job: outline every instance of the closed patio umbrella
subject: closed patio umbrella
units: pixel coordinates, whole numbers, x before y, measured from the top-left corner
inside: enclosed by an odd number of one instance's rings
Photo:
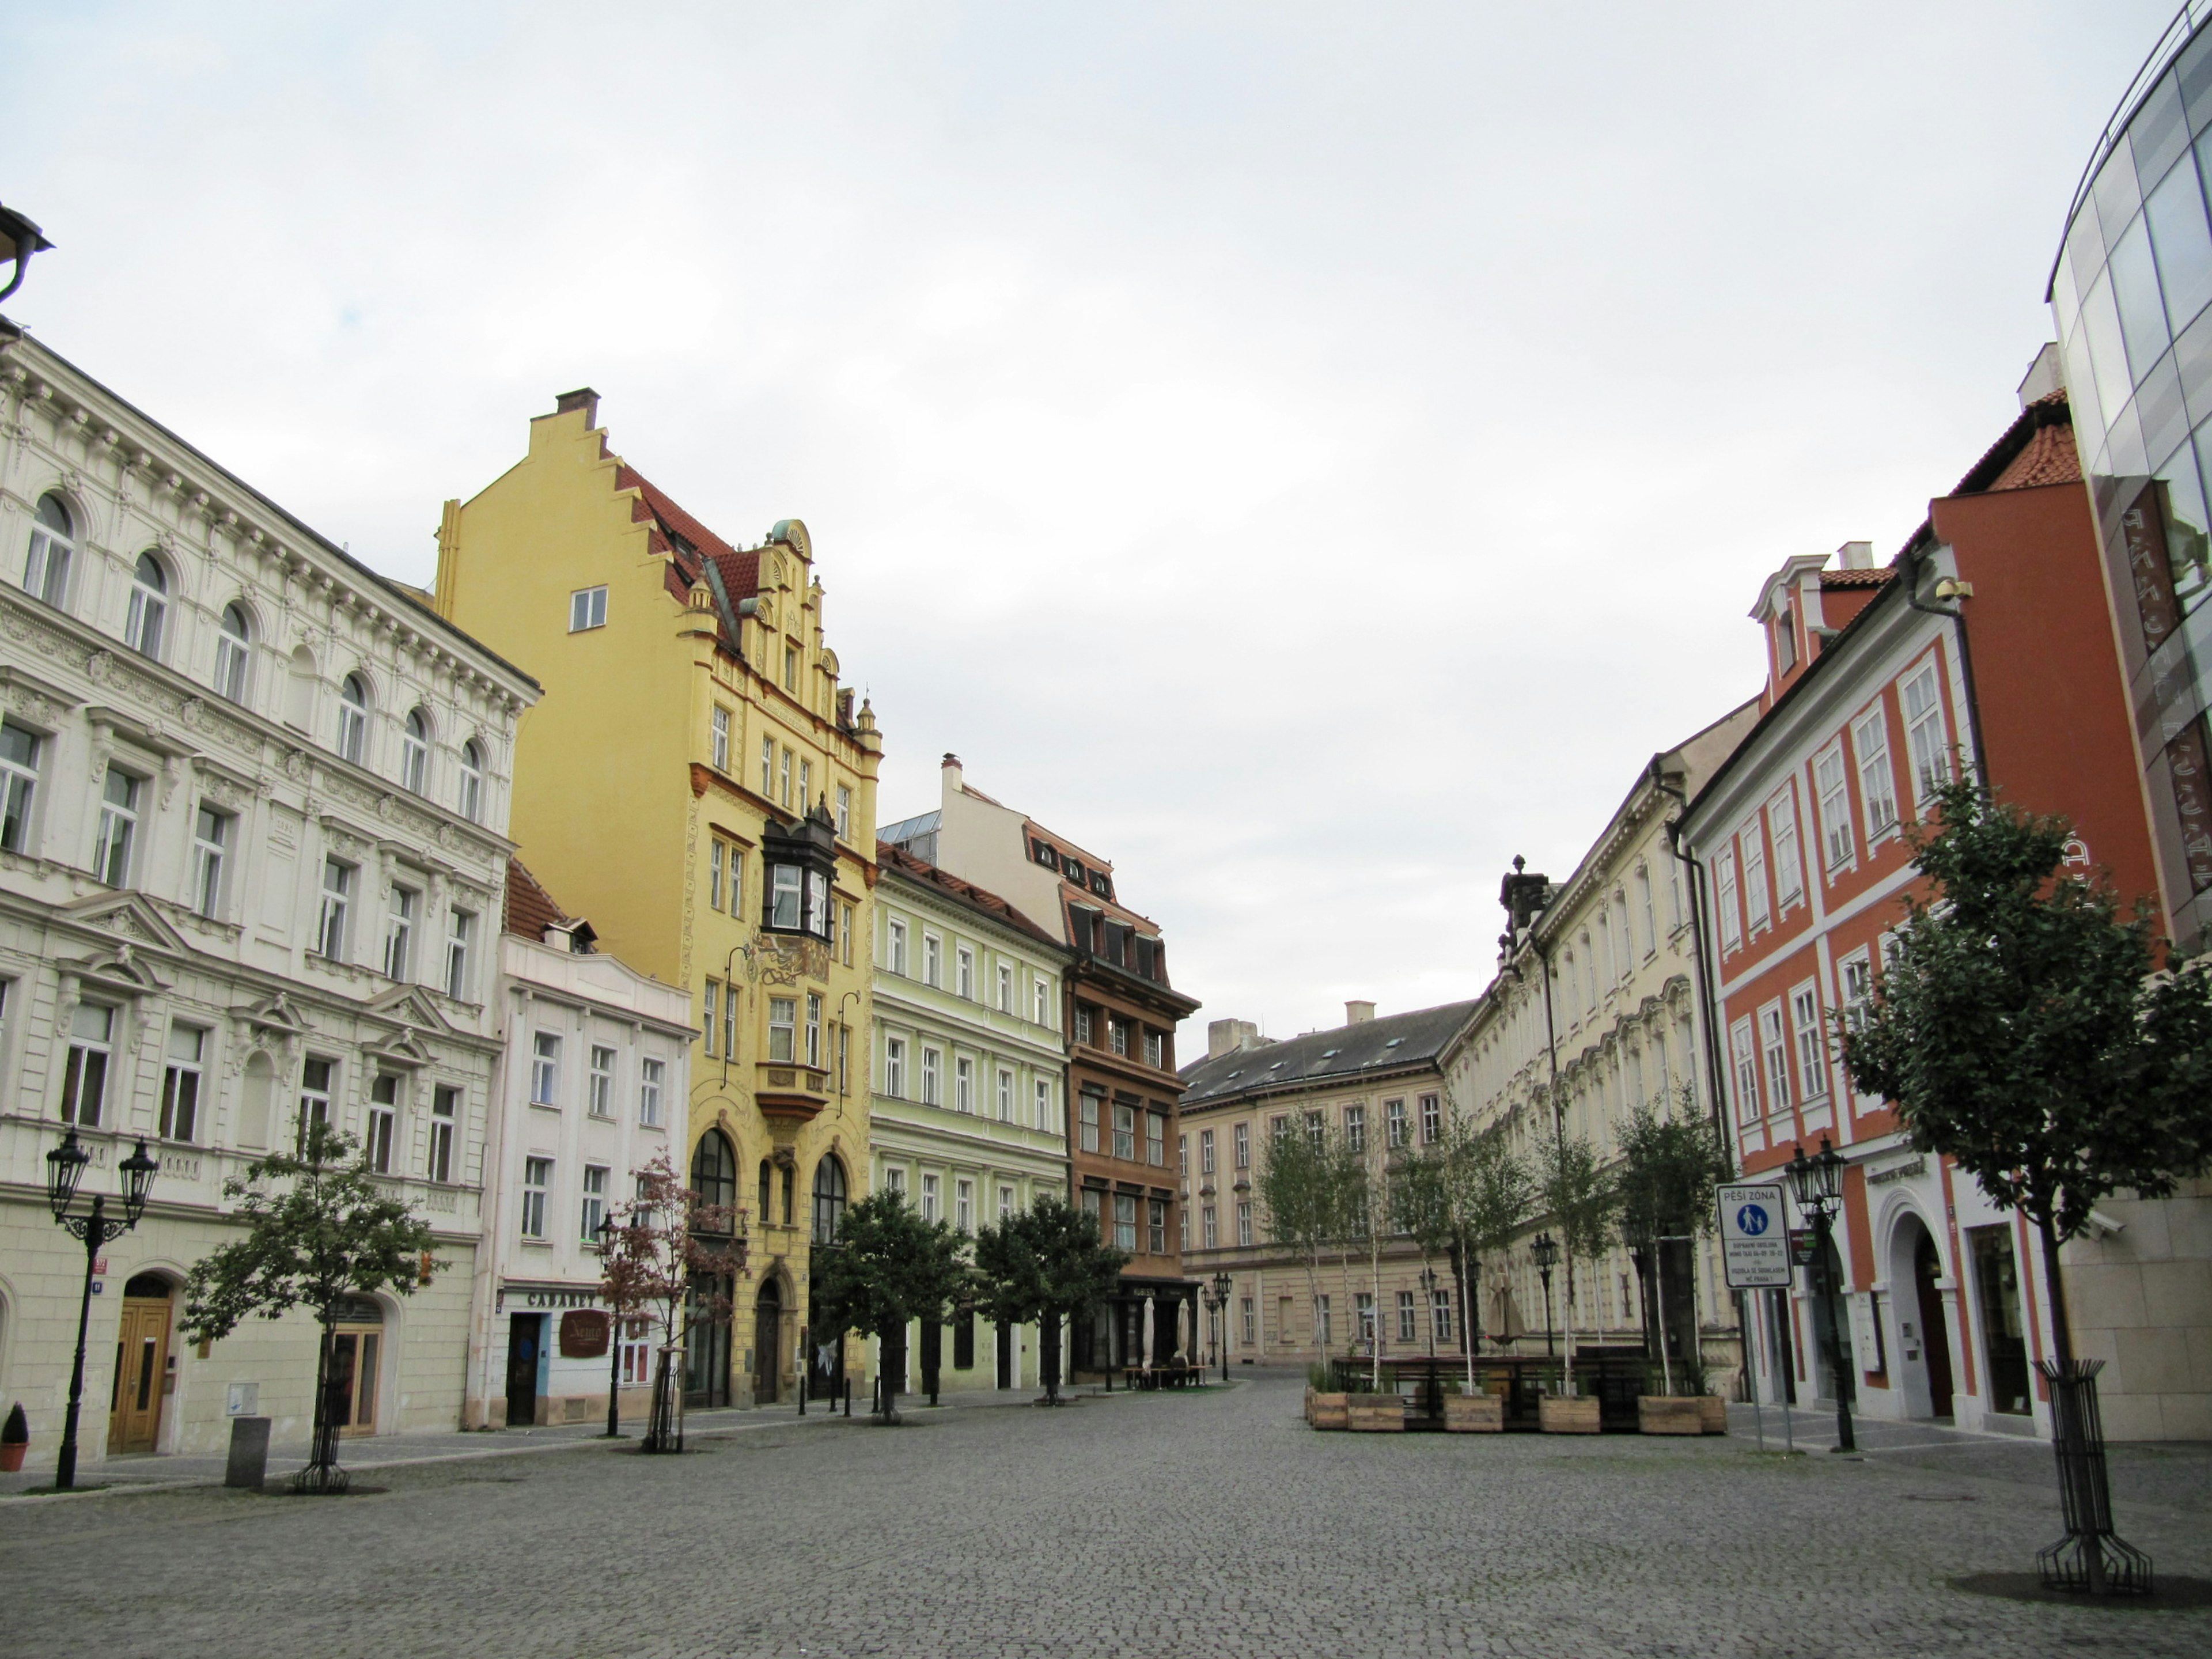
[[[1152,1368],[1154,1345],[1156,1304],[1154,1298],[1147,1297],[1144,1302],[1142,1347],[1143,1364],[1147,1370]]]

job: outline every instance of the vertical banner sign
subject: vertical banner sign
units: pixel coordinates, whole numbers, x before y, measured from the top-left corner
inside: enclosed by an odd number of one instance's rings
[[[2194,893],[2201,893],[2212,885],[2212,775],[2208,775],[2208,755],[2203,720],[2191,720],[2168,745],[2166,751],[2171,786],[2178,813],[2183,848]]]
[[[1736,1184],[1720,1186],[1716,1191],[1726,1282],[1730,1289],[1781,1288],[1790,1285],[1790,1266],[1783,1191],[1779,1185]]]
[[[2132,504],[2121,516],[2120,526],[2129,569],[2142,623],[2147,655],[2154,655],[2178,627],[2180,620],[2167,551],[2164,515],[2159,498],[2160,481],[2148,480]]]

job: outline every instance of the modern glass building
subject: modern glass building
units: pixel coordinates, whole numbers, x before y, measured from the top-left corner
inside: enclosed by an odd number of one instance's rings
[[[2212,565],[2208,565],[2208,489],[2212,489],[2212,228],[2206,198],[2212,166],[2212,0],[2191,0],[2173,20],[2100,136],[2073,202],[2047,295],[2054,308],[2077,442],[2100,526],[2159,860],[2167,932],[2192,951],[2212,939]]]

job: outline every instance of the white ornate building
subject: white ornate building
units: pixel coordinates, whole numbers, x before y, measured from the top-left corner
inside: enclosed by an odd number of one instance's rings
[[[143,1224],[107,1247],[93,1300],[80,1455],[219,1449],[228,1414],[269,1414],[278,1445],[307,1437],[315,1353],[313,1323],[301,1312],[189,1351],[176,1335],[186,1270],[234,1232],[222,1183],[313,1113],[365,1137],[374,1164],[435,1227],[442,1271],[415,1295],[361,1300],[343,1335],[352,1433],[457,1424],[461,1413],[471,1279],[483,1216],[482,1144],[500,1029],[487,1007],[503,903],[508,767],[516,722],[536,684],[37,341],[0,336],[0,1403],[21,1400],[32,1425],[31,1468],[52,1465],[64,1414],[85,1257],[45,1204],[46,1155],[73,1123],[94,1155],[84,1190],[113,1190],[115,1164],[142,1136],[161,1165]]]

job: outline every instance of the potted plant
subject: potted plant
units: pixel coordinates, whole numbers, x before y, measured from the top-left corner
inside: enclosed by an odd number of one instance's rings
[[[1498,1432],[1503,1431],[1503,1400],[1486,1390],[1466,1391],[1455,1380],[1447,1384],[1443,1401],[1444,1426],[1447,1432]]]
[[[29,1435],[27,1417],[19,1401],[11,1407],[3,1426],[0,1426],[0,1473],[13,1474],[21,1471],[27,1451]]]

